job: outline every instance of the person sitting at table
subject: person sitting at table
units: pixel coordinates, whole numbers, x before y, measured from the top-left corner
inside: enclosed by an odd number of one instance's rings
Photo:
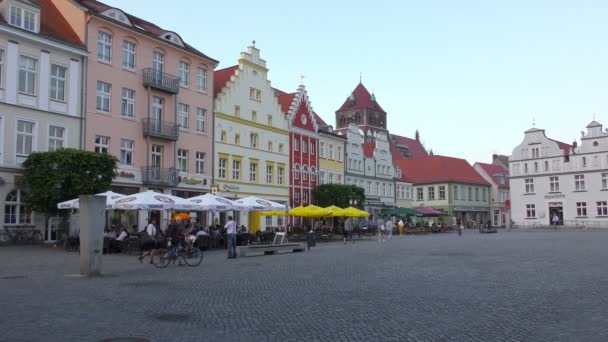
[[[126,239],[129,235],[129,234],[126,228],[123,227],[120,233],[116,239],[118,241],[122,241]]]

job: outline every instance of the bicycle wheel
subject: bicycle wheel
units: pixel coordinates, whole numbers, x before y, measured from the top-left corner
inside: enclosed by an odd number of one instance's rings
[[[11,240],[11,237],[8,232],[4,231],[0,231],[0,243],[5,243]]]
[[[199,249],[191,245],[186,247],[185,247],[181,255],[183,259],[188,266],[196,266],[200,265],[203,259],[203,252]]]
[[[153,261],[153,265],[157,267],[158,268],[164,268],[168,266],[172,258],[170,249],[165,248],[161,248],[163,249],[157,249],[153,255],[151,256]]]

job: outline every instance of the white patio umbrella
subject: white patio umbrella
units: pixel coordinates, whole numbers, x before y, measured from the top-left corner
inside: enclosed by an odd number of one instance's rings
[[[282,210],[286,210],[286,205],[275,202],[261,198],[253,196],[249,196],[236,201],[235,200],[236,204],[244,206],[246,210],[253,211],[261,211]]]
[[[117,200],[112,204],[112,209],[133,210],[191,210],[195,208],[195,204],[185,199],[175,196],[161,193],[151,190],[124,197]]]
[[[106,209],[112,209],[112,203],[117,200],[126,196],[124,195],[110,191],[100,193],[94,195],[96,196],[106,196]],[[79,209],[79,198],[71,200],[62,202],[57,205],[58,209]]]
[[[195,205],[195,210],[210,211],[216,211],[247,210],[244,206],[239,205],[232,201],[222,197],[208,193],[203,195],[190,198],[186,199],[191,202]]]

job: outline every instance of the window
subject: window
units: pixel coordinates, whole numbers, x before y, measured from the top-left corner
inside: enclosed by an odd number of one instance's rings
[[[272,141],[269,141],[268,144],[268,150],[269,152],[273,152],[273,145]]]
[[[303,201],[304,203],[308,203],[308,193],[309,192],[305,191],[303,193]]]
[[[221,131],[220,136],[220,141],[222,142],[226,142],[227,134],[226,136],[226,131]]]
[[[325,172],[324,170],[320,170],[319,173],[319,183],[321,184],[325,184]]]
[[[257,148],[258,144],[258,135],[254,133],[251,133],[250,136],[250,147],[255,148]]]
[[[225,179],[226,177],[226,171],[227,159],[225,158],[219,158],[218,167],[218,178]]]
[[[197,108],[196,123],[196,131],[199,132],[205,132],[205,122],[206,110],[202,108]]]
[[[423,188],[418,188],[416,189],[417,191],[417,200],[420,201],[424,200],[423,193]]]
[[[325,158],[325,143],[323,142],[319,142],[319,155],[321,158]]]
[[[16,151],[17,163],[21,162],[29,156],[34,150],[35,123],[26,121],[19,120],[17,123],[17,142]]]
[[[334,160],[334,146],[333,144],[329,144],[328,149],[329,149],[328,153],[329,155],[328,159],[333,160]]]
[[[468,201],[472,201],[473,200],[472,193],[472,188],[470,187],[468,187]]]
[[[387,196],[387,188],[385,183],[382,183],[382,192],[383,196]]]
[[[135,141],[122,139],[121,141],[120,158],[120,164],[125,165],[133,165],[133,150],[134,142]]]
[[[343,153],[342,148],[343,150],[342,146],[337,146],[337,160],[340,162],[344,161],[343,160]]]
[[[49,128],[49,130],[48,151],[53,151],[64,148],[65,132],[65,128],[51,125]]]
[[[298,165],[295,165],[293,171],[293,177],[296,181],[297,180],[300,178],[300,170]]]
[[[549,171],[549,163],[550,162],[546,161],[544,163],[544,169],[545,173],[547,171]]]
[[[1,88],[2,74],[3,68],[3,64],[4,50],[0,49],[0,86]]]
[[[428,187],[428,200],[435,200],[435,188],[433,187]]]
[[[177,170],[183,172],[187,172],[188,170],[188,151],[184,149],[178,149],[177,166]]]
[[[284,168],[282,167],[278,167],[277,170],[277,184],[281,185],[283,184],[284,174]]]
[[[582,217],[587,216],[587,209],[586,202],[577,202],[576,205],[577,211],[577,215],[578,217]]]
[[[24,29],[29,31],[36,32],[37,30],[36,19],[37,21],[37,14],[24,8],[13,6],[11,6],[10,11],[10,24]]]
[[[525,192],[529,194],[534,193],[534,183],[533,179],[525,179]]]
[[[528,172],[528,165],[526,162],[524,165],[524,173],[527,174]]]
[[[179,66],[180,85],[183,86],[187,87],[189,84],[189,74],[190,66],[187,62],[180,61]]]
[[[35,95],[36,73],[36,65],[37,61],[32,58],[24,56],[20,56],[19,61],[19,92],[29,95]]]
[[[311,155],[314,155],[315,153],[315,144],[314,142],[310,142],[310,145],[309,150]]]
[[[25,193],[20,190],[13,190],[7,195],[5,199],[4,222],[5,225],[31,224],[31,213],[25,206],[24,201]]]
[[[240,117],[240,106],[235,106],[235,115],[236,117]]]
[[[444,200],[446,199],[446,195],[445,186],[439,186],[439,198],[440,200]]]
[[[109,113],[110,111],[111,87],[112,86],[108,83],[97,81],[97,85],[96,108],[97,111],[102,112]]]
[[[606,201],[598,201],[597,203],[596,201],[597,211],[597,216],[608,216],[608,202]]]
[[[294,191],[293,197],[294,199],[294,203],[299,203],[300,199],[300,198],[299,194],[300,196],[299,190],[295,190],[297,191]]]
[[[189,114],[189,105],[181,103],[179,103],[178,106],[178,113],[177,111],[178,123],[179,127],[182,128],[187,129],[189,126],[188,120]]]
[[[261,101],[261,91],[259,90],[254,88],[250,88],[250,99],[258,101]]]
[[[123,67],[132,70],[136,69],[135,68],[135,55],[136,47],[134,43],[128,41],[124,41],[123,44],[123,52],[122,65]]]
[[[250,163],[250,182],[256,183],[257,181],[257,169],[258,165],[255,163]]]
[[[135,91],[127,88],[122,88],[122,93],[121,112],[122,116],[127,117],[133,118],[134,116],[135,93]]]
[[[479,188],[475,188],[475,201],[479,201],[480,200],[479,193]]]
[[[164,56],[161,52],[154,51],[153,54],[153,59],[152,68],[154,71],[154,77],[161,78],[162,78],[162,74],[161,74],[164,70]],[[157,81],[161,81],[160,78],[159,80],[155,80]]]
[[[585,182],[584,175],[575,175],[575,190],[577,191],[581,191],[585,190]]]
[[[459,200],[459,191],[458,186],[455,185],[453,188],[454,190],[454,200]]]
[[[65,86],[66,74],[67,68],[57,65],[53,64],[51,66],[50,89],[50,99],[58,101],[65,101]]]
[[[559,178],[557,177],[549,177],[550,185],[550,192],[559,192]]]
[[[196,173],[199,174],[205,174],[205,165],[206,153],[202,152],[196,152],[195,158],[196,168]]]
[[[267,118],[267,124],[268,126],[272,126],[272,115],[268,115]]]
[[[234,144],[236,145],[240,145],[240,134],[236,133],[234,137]]]
[[[232,179],[235,180],[240,180],[240,175],[241,161],[239,160],[233,160],[232,169]]]
[[[536,216],[535,205],[533,204],[527,204],[526,207],[526,217],[529,218],[535,218]]]
[[[484,201],[485,203],[487,194],[487,189],[485,188],[483,188],[482,191],[482,201]]]
[[[587,161],[586,157],[582,157],[582,167],[586,167],[587,165]]]
[[[281,142],[279,145],[279,153],[283,153],[284,151],[284,146]]]
[[[98,32],[97,53],[97,60],[105,62],[111,62],[111,57],[112,37],[110,34],[100,31]]]
[[[252,121],[257,122],[257,113],[256,111],[252,111],[251,118]]]
[[[334,179],[335,175],[334,172],[330,171],[329,174],[329,183],[331,184],[335,183]]]
[[[303,140],[302,143],[302,151],[303,153],[307,153],[308,151],[308,146],[307,148],[308,144],[306,143],[307,142]]]
[[[298,140],[295,136],[293,139],[294,149],[294,151],[299,151],[299,138]]]
[[[307,166],[304,166],[302,169],[302,180],[308,180],[308,170]]]
[[[110,137],[97,135],[95,138],[95,152],[98,153],[108,153],[109,151],[109,147]]]
[[[267,165],[266,168],[266,183],[271,184],[272,184],[273,180],[273,165]]]
[[[602,189],[608,189],[608,173],[602,173],[601,176],[602,185]]]
[[[206,93],[207,89],[207,70],[203,68],[198,68],[197,71],[197,87],[198,91],[205,93]]]

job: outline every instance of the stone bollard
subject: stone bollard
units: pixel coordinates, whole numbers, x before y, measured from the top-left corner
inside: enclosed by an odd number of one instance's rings
[[[80,274],[83,276],[97,276],[101,275],[103,247],[103,235],[105,222],[106,202],[105,196],[79,195],[80,211]]]

